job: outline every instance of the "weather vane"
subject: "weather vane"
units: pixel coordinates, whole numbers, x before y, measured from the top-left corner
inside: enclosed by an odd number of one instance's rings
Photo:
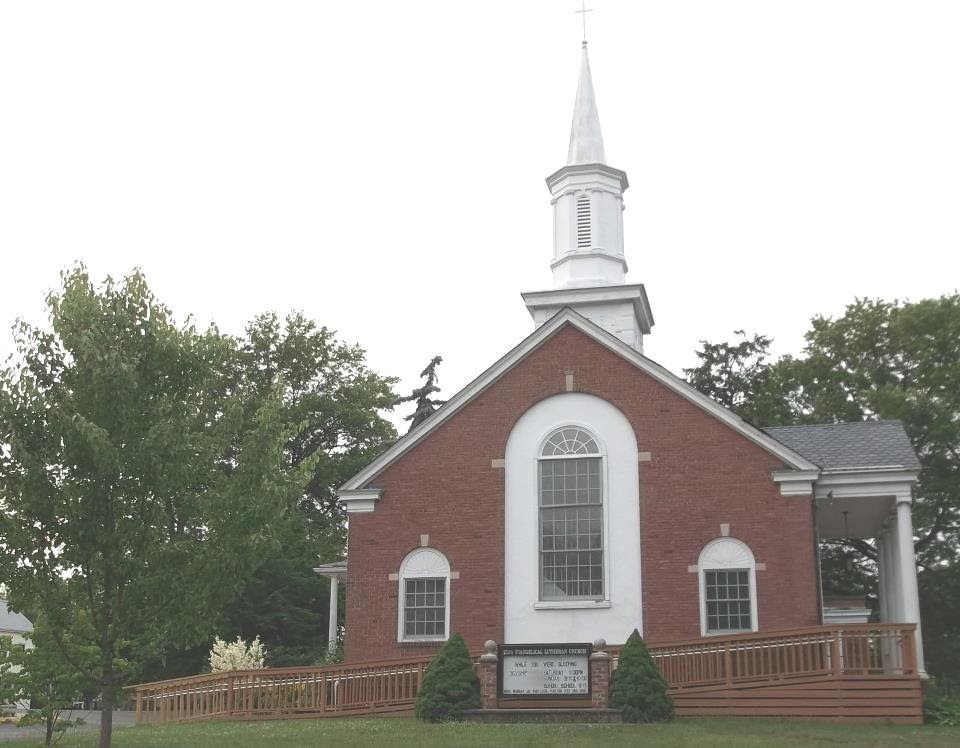
[[[586,26],[586,14],[593,11],[593,9],[587,9],[585,6],[585,0],[582,0],[581,10],[574,11],[575,14],[580,14],[582,18],[583,28],[583,44],[585,47],[587,43]]]

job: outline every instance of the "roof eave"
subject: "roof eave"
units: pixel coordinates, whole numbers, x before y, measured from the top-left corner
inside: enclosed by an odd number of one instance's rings
[[[768,452],[782,460],[787,469],[819,472],[819,467],[701,393],[686,382],[568,307],[559,312],[462,389],[429,417],[344,484],[340,490],[341,494],[362,489],[387,467],[447,421],[463,407],[530,353],[544,343],[565,325],[570,324],[605,347],[634,365],[679,395],[712,415]]]

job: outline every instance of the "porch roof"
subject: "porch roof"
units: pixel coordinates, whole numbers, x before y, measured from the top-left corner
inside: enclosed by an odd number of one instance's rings
[[[920,470],[920,462],[900,421],[865,421],[860,422],[805,425],[763,428],[765,433],[817,465],[825,472],[839,472],[853,470],[886,469]]]

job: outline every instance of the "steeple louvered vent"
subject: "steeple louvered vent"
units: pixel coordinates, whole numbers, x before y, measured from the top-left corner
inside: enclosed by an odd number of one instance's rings
[[[585,195],[577,196],[576,207],[577,233],[577,248],[590,248],[591,244],[591,226],[590,203],[589,197]]]

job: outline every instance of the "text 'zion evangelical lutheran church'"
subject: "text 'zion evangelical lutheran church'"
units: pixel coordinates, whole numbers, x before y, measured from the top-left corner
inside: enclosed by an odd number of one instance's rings
[[[501,694],[505,697],[516,696],[583,696],[589,694],[589,663],[590,645],[553,646],[503,645],[500,649],[501,670],[502,674]]]

